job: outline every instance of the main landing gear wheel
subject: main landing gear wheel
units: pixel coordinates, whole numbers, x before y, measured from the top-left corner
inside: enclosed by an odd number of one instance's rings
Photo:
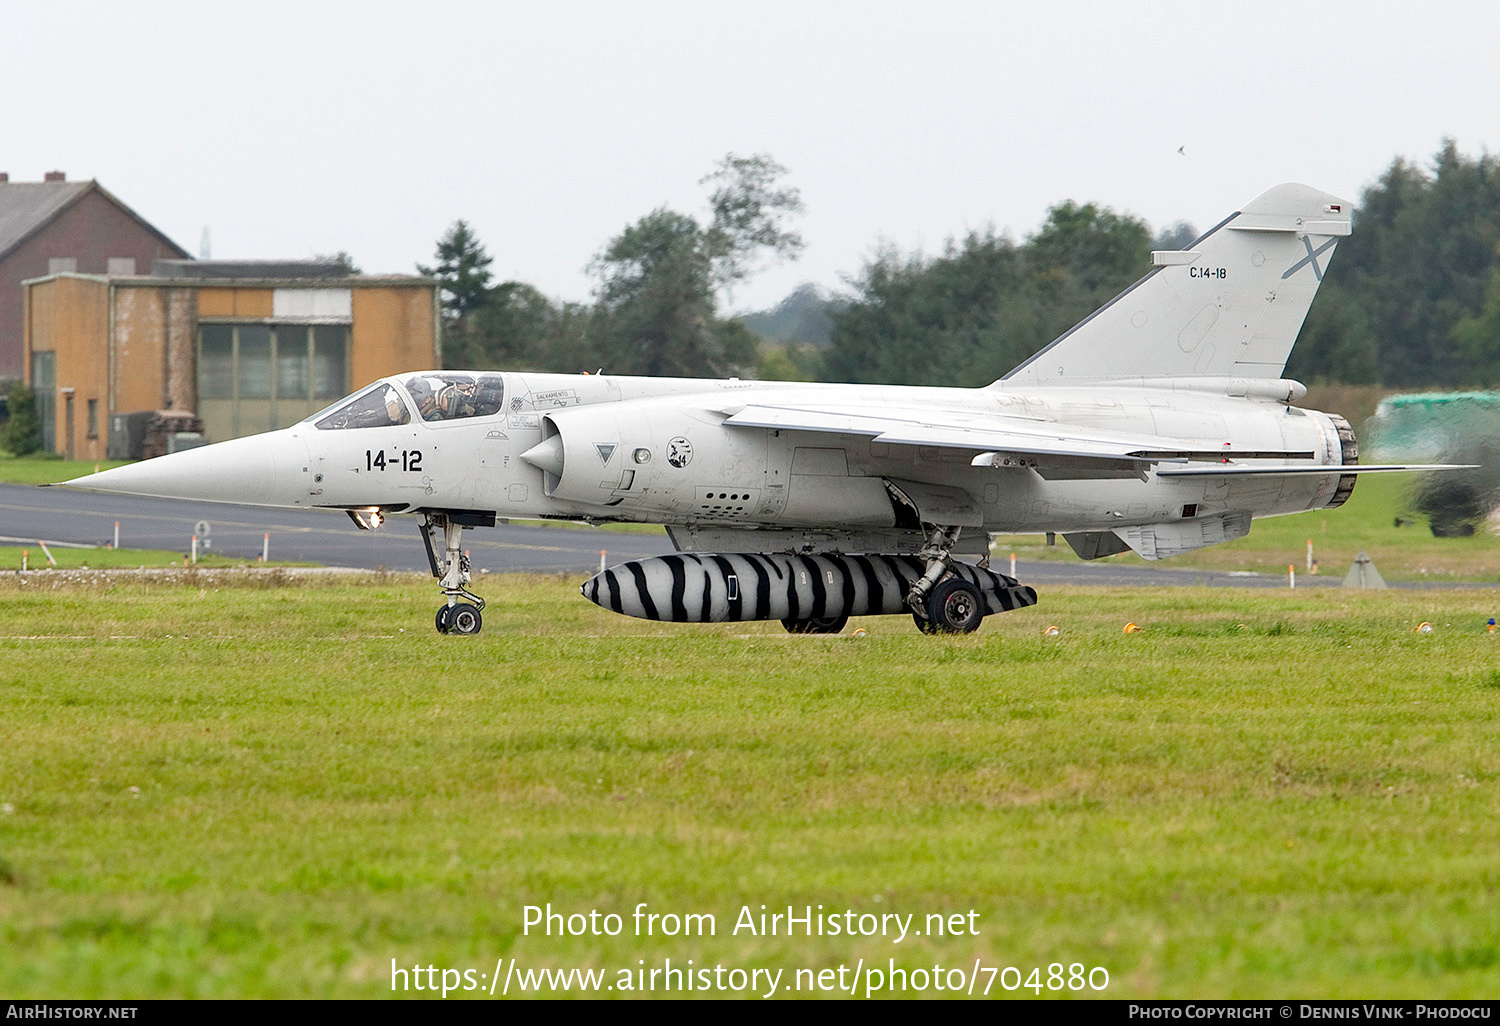
[[[985,614],[984,601],[976,589],[962,578],[951,578],[937,584],[927,602],[928,617],[925,632],[955,634],[972,632],[978,628]]]
[[[441,634],[445,634],[449,632],[451,624],[451,607],[445,605],[438,608],[435,619],[436,630]]]
[[[828,617],[804,619],[782,619],[781,623],[787,632],[793,634],[838,634],[846,627],[849,618],[846,614]]]
[[[475,635],[482,629],[482,616],[480,611],[476,606],[466,603],[460,603],[451,608],[447,633],[462,635]]]

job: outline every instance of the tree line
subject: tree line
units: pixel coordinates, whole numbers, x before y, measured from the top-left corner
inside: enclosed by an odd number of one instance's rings
[[[720,315],[720,298],[746,279],[762,259],[795,257],[805,243],[786,223],[803,209],[798,190],[781,184],[787,171],[766,155],[741,157],[729,154],[700,183],[708,188],[706,218],[662,207],[648,213],[610,240],[588,266],[595,283],[593,303],[555,302],[524,282],[491,283],[489,255],[465,221],[457,221],[438,242],[435,264],[417,269],[440,281],[444,315],[444,363],[451,367],[496,367],[577,372],[601,367],[611,373],[680,376],[728,376],[756,365],[758,341],[740,319]]]
[[[767,156],[737,157],[730,154],[702,182],[708,189],[706,214],[698,216],[664,208],[653,210],[607,242],[589,266],[595,285],[592,303],[555,301],[525,282],[492,282],[487,251],[462,220],[439,240],[436,263],[418,269],[442,281],[445,316],[445,362],[450,366],[651,374],[959,385],[985,385],[1036,351],[1148,271],[1150,250],[1183,248],[1198,234],[1182,222],[1155,231],[1142,220],[1096,203],[1061,202],[1048,210],[1039,229],[1018,241],[989,227],[952,239],[933,256],[882,245],[833,297],[804,285],[775,309],[740,318],[722,315],[724,298],[765,259],[794,259],[804,244],[789,222],[804,210],[798,191],[784,184],[786,169]],[[1500,160],[1466,156],[1448,139],[1426,166],[1399,157],[1365,189],[1354,214],[1354,234],[1339,245],[1288,366],[1288,375],[1306,380],[1401,387],[1481,387],[1500,384]]]

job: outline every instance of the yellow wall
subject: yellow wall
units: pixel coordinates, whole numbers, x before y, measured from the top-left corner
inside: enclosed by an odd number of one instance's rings
[[[55,277],[27,286],[25,374],[30,375],[31,350],[55,351],[57,381],[55,434],[57,452],[67,454],[66,387],[73,388],[74,457],[83,460],[104,459],[109,414],[168,408],[197,409],[197,316],[259,320],[273,316],[272,288],[193,287],[118,282],[112,287],[102,279]],[[420,285],[368,286],[353,286],[348,385],[351,391],[385,375],[437,367],[433,287]],[[97,399],[98,438],[87,438],[88,400]],[[113,299],[114,393],[110,393],[110,295]],[[240,424],[243,432],[270,426]]]
[[[102,281],[61,277],[30,286],[27,291],[28,324],[25,371],[29,380],[32,351],[56,352],[55,437],[56,451],[67,456],[68,435],[66,388],[73,388],[73,457],[82,460],[104,459],[108,406],[108,288]],[[97,400],[98,415],[97,438],[87,437],[87,412],[89,399]]]
[[[161,288],[120,288],[115,294],[115,318],[114,331],[116,371],[115,409],[124,413],[164,408],[164,302]]]
[[[193,289],[152,285],[116,285],[114,291],[115,412],[169,409],[193,409],[196,399],[196,322]]]
[[[410,370],[430,369],[437,367],[433,289],[427,286],[354,288],[352,300],[353,325],[351,335],[351,388],[358,388],[378,378]]]
[[[198,293],[198,317],[269,318],[273,316],[273,290],[268,288],[199,288]]]

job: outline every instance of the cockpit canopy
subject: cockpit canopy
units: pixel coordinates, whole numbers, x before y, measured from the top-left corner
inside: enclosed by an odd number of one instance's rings
[[[444,371],[427,371],[396,379],[386,379],[310,418],[319,430],[398,426],[411,423],[413,408],[424,421],[435,422],[490,416],[502,412],[504,396],[503,376],[499,374]]]
[[[503,403],[503,377],[498,374],[481,374],[433,371],[412,375],[404,379],[403,384],[415,402],[420,416],[427,421],[450,420],[493,415],[501,411]]]

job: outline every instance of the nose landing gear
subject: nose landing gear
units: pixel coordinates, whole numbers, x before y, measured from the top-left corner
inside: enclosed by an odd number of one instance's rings
[[[470,562],[462,547],[462,535],[466,528],[476,526],[494,526],[494,514],[448,513],[426,513],[420,527],[431,570],[447,600],[445,605],[439,608],[435,617],[435,628],[441,634],[475,635],[482,629],[482,611],[486,601],[466,589],[471,577]],[[441,550],[435,536],[438,531],[442,532]]]

